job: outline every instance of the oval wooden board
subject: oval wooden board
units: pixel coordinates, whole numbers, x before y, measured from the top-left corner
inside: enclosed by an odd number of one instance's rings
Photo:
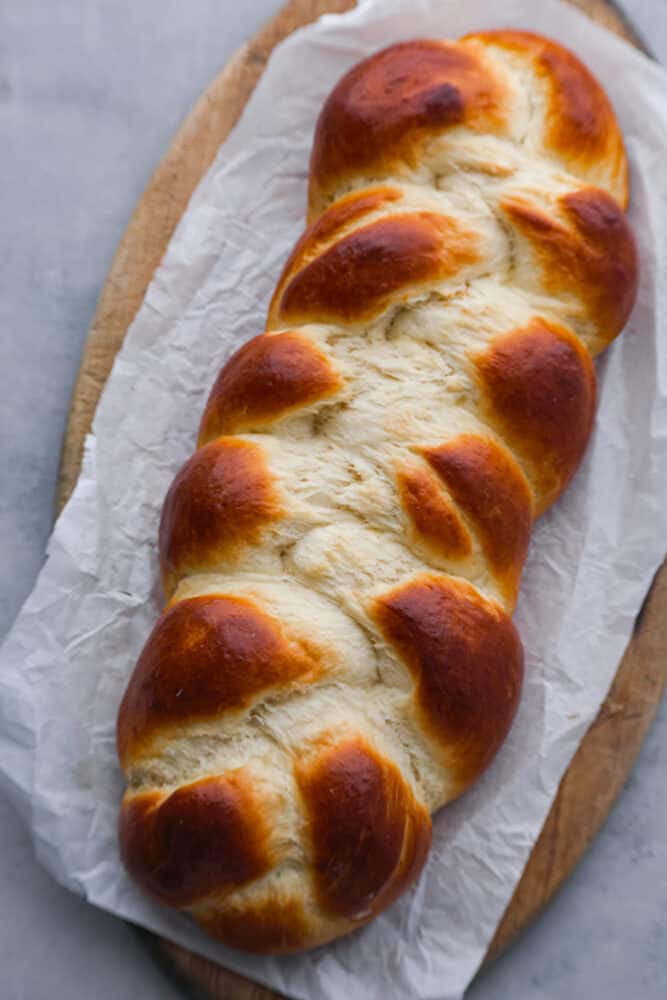
[[[115,256],[98,303],[75,386],[61,459],[57,498],[59,511],[67,500],[79,474],[84,438],[90,429],[95,408],[117,352],[193,190],[209,166],[218,147],[232,129],[262,73],[273,47],[290,33],[326,12],[341,12],[354,6],[354,0],[291,0],[254,37],[239,50],[198,101],[155,172],[132,217]],[[487,961],[498,955],[510,941],[545,905],[588,848],[627,778],[662,697],[667,678],[667,563],[663,564],[639,613],[633,634],[607,698],[579,748],[563,780],[547,820],[489,950]],[[217,1000],[274,1000],[278,995],[173,944],[142,931],[153,952],[176,973],[181,983]],[[607,0],[570,0],[600,23],[637,45],[637,37]]]

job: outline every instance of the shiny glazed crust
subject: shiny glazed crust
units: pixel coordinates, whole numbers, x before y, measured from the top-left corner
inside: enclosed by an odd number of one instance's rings
[[[419,876],[429,850],[432,812],[465,790],[492,760],[510,728],[520,696],[524,655],[512,619],[534,518],[556,500],[578,468],[592,428],[597,388],[592,358],[619,334],[632,308],[638,279],[635,245],[626,217],[628,174],[623,142],[612,108],[600,86],[577,58],[555,43],[525,32],[495,31],[466,36],[456,43],[427,40],[394,45],[354,67],[330,94],[317,124],[310,166],[309,225],[285,265],[270,305],[267,328],[227,361],[212,389],[200,426],[198,448],[174,479],[163,508],[159,547],[167,606],[143,649],[119,709],[117,747],[128,785],[121,809],[119,844],[130,874],[158,901],[186,909],[212,934],[233,947],[276,954],[309,948],[356,929],[392,903]]]

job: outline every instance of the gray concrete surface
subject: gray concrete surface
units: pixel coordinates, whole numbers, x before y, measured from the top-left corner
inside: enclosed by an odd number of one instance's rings
[[[8,629],[41,566],[51,525],[57,465],[69,400],[84,340],[104,275],[134,205],[169,140],[196,97],[237,46],[276,9],[274,0],[0,0],[0,264],[0,638]],[[667,993],[667,787],[667,709],[664,705],[628,785],[587,857],[540,919],[498,963],[472,986],[469,1000],[663,1000]],[[0,1000],[131,1000],[176,1000],[185,994],[157,968],[133,930],[58,888],[34,861],[28,839],[9,805],[0,800],[0,887],[3,915],[0,921]],[[624,0],[623,6],[663,62],[667,62],[667,3],[663,0]]]

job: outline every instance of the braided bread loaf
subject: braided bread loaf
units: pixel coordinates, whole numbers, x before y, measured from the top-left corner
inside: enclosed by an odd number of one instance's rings
[[[309,226],[288,260],[271,303],[266,332],[247,343],[221,370],[203,415],[197,451],[179,472],[166,498],[160,529],[160,554],[167,604],[141,655],[120,707],[117,745],[128,783],[119,821],[122,856],[134,879],[161,901],[186,909],[211,933],[231,945],[255,951],[289,952],[350,932],[385,908],[416,879],[428,854],[432,812],[467,788],[493,758],[512,724],[522,683],[522,648],[511,619],[534,518],[557,498],[579,465],[593,422],[596,388],[592,358],[621,331],[634,301],[637,268],[634,240],[624,215],[629,182],[622,137],[605,93],[576,58],[557,44],[530,34],[503,31],[469,35],[458,42],[416,41],[390,47],[351,69],[328,98],[317,125],[310,170]]]

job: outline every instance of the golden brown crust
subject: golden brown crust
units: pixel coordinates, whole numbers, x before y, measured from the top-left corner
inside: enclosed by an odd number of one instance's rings
[[[558,156],[575,175],[589,181],[601,163],[608,169],[621,207],[626,208],[628,199],[628,174],[623,139],[612,107],[604,91],[596,79],[574,54],[550,39],[528,32],[500,29],[466,35],[461,41],[475,40],[500,47],[529,58],[539,79],[544,80],[548,88],[548,102],[544,117],[544,132],[542,138],[545,148]]]
[[[353,192],[337,200],[326,213],[313,221],[302,234],[288,258],[276,286],[269,309],[269,318],[275,314],[278,300],[288,279],[322,251],[321,250],[344,235],[353,223],[359,223],[363,218],[387,205],[401,201],[404,193],[398,188],[387,185],[366,188],[360,192]],[[273,329],[273,324],[267,323],[267,329]]]
[[[156,624],[139,658],[121,703],[118,719],[118,751],[124,768],[150,750],[153,738],[163,730],[198,719],[213,718],[246,707],[260,694],[274,687],[294,682],[311,683],[322,671],[316,644],[307,645],[288,639],[279,621],[264,612],[255,602],[245,598],[216,595],[207,595],[179,601],[165,611]]]
[[[186,906],[214,890],[221,893],[243,885],[267,872],[275,860],[270,849],[265,810],[254,798],[250,776],[239,772],[204,779],[179,788],[169,795],[155,792],[126,796],[121,807],[120,822],[120,845],[122,858],[129,872],[144,889],[161,901],[176,906]]]
[[[426,470],[415,467],[404,467],[397,472],[397,481],[399,494],[402,506],[409,519],[412,532],[416,541],[446,560],[461,560],[470,555],[472,548],[470,535],[456,508],[433,477]]]
[[[503,131],[507,115],[504,85],[482,58],[453,43],[429,40],[418,40],[392,46],[359,63],[338,83],[327,100],[318,119],[310,163],[309,217],[313,218],[325,209],[327,200],[348,178],[361,175],[370,177],[400,174],[404,165],[413,168],[417,166],[425,143],[431,136],[464,123],[474,131]]]
[[[363,923],[389,905],[417,877],[424,863],[430,843],[431,821],[427,810],[418,803],[396,767],[359,738],[325,747],[312,758],[297,765],[296,773],[306,811],[309,834],[314,853],[314,876],[318,900],[325,911]]]
[[[506,198],[500,205],[513,224],[529,243],[533,259],[540,269],[542,286],[554,296],[572,296],[583,305],[587,318],[595,330],[595,353],[610,343],[618,334],[626,323],[634,303],[637,286],[637,253],[633,233],[625,215],[613,198],[600,189],[584,188],[560,198],[560,207],[569,225],[562,223],[523,197]]]
[[[505,436],[520,455],[531,463],[535,487],[537,512],[542,513],[562,492],[578,467],[587,445],[594,420],[596,396],[595,370],[589,354],[574,335],[566,329],[537,317],[528,327],[516,330],[494,341],[491,347],[475,359],[487,411],[500,425]]]
[[[398,652],[414,676],[416,683],[415,700],[418,711],[435,740],[440,744],[461,790],[474,781],[489,763],[506,737],[518,706],[523,674],[523,652],[517,632],[510,619],[496,606],[487,601],[469,584],[451,578],[431,576],[425,574],[379,597],[373,609],[374,616],[386,639]]]
[[[253,429],[281,418],[297,408],[331,396],[342,388],[342,381],[325,355],[305,337],[294,331],[259,335],[248,342],[233,355],[222,369],[211,391],[200,426],[199,439],[200,446],[216,437]]]
[[[193,914],[208,933],[230,947],[263,954],[285,954],[319,944],[315,929],[308,919],[302,901],[292,895],[284,898],[269,897],[255,901],[246,899],[236,900],[231,898],[220,905],[198,910]]]
[[[244,547],[258,542],[265,527],[281,516],[281,510],[263,452],[258,445],[233,438],[218,438],[196,451],[177,474],[167,494],[163,507],[159,533],[159,549],[164,593],[170,596],[181,576],[213,568],[221,562],[237,559]]]
[[[382,313],[390,303],[401,300],[425,283],[449,278],[478,260],[477,237],[454,218],[423,211],[384,218],[360,227],[331,245],[294,274],[287,274],[283,288],[270,314],[269,326],[276,326],[315,321],[358,323],[370,320]]]
[[[487,439],[468,434],[459,436],[438,447],[423,449],[422,453],[443,482],[460,508],[468,517],[474,526],[491,570],[497,581],[503,594],[511,605],[515,603],[532,527],[532,494],[522,471],[506,449]]]

